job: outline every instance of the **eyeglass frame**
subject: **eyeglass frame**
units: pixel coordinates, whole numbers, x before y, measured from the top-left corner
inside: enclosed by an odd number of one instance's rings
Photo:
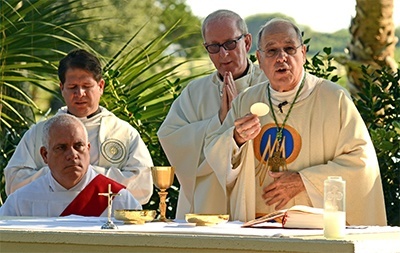
[[[279,53],[283,51],[284,52],[288,55],[292,56],[295,55],[300,47],[304,45],[303,44],[302,42],[300,45],[296,47],[297,46],[291,47],[293,46],[288,46],[281,48],[276,48],[276,50],[272,55],[268,55],[268,53],[266,51],[259,48],[258,51],[263,52],[266,57],[271,58],[276,57]],[[293,53],[289,53],[284,49],[289,49],[288,48],[294,49],[294,51]]]
[[[235,39],[228,40],[221,44],[217,43],[210,44],[204,43],[203,44],[208,53],[212,54],[216,54],[220,52],[220,48],[223,47],[225,50],[230,51],[236,49],[237,45],[238,42],[248,34],[241,34],[240,36]],[[210,52],[209,49],[210,46],[218,46],[218,51],[216,52]],[[234,48],[230,49],[226,47],[227,42],[228,43],[234,43]]]

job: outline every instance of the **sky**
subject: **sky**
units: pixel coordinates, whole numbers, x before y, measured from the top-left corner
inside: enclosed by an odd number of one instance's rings
[[[220,9],[228,9],[237,13],[243,18],[256,14],[269,13],[281,13],[293,18],[298,25],[304,25],[309,26],[313,31],[321,32],[332,33],[341,29],[347,29],[350,25],[351,18],[355,16],[355,12],[356,0],[336,0],[332,1],[320,0],[186,0],[187,5],[191,7],[193,14],[199,17],[203,18],[213,11]],[[395,26],[400,26],[400,0],[394,0],[394,9],[393,14]]]

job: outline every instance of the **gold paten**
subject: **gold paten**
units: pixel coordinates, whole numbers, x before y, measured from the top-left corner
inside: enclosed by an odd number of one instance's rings
[[[156,215],[156,210],[139,210],[123,209],[119,209],[121,210],[116,210],[114,211],[114,215],[115,219],[119,220],[124,221],[125,224],[143,224],[147,222],[153,221]]]
[[[189,223],[196,223],[196,226],[211,226],[216,225],[222,223],[228,222],[229,218],[229,214],[186,214],[185,216],[185,220]]]

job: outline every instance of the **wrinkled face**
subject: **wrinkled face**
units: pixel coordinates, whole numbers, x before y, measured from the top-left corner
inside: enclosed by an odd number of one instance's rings
[[[292,26],[284,22],[275,22],[266,27],[262,35],[259,47],[262,50],[257,50],[256,54],[261,68],[268,78],[273,89],[282,92],[291,90],[301,81],[302,77],[303,64],[306,62],[306,45],[301,45],[296,33]]]
[[[49,140],[49,146],[48,150],[42,146],[40,151],[43,159],[48,165],[54,178],[55,178],[57,182],[67,189],[69,189],[76,185],[80,181],[87,171],[90,161],[90,157],[89,153],[90,149],[90,145],[87,141],[82,126],[76,123],[67,125],[67,127],[57,127],[55,124],[50,131]]]
[[[69,112],[78,117],[85,117],[97,111],[99,104],[100,98],[103,93],[104,87],[104,81],[103,79],[98,82],[95,80],[93,74],[89,72],[82,69],[76,68],[68,69],[65,75],[66,79],[64,84],[60,84],[60,88],[65,101],[68,108]]]
[[[210,58],[220,75],[224,75],[226,71],[230,71],[235,79],[243,75],[247,67],[247,54],[250,50],[252,38],[251,39],[251,34],[248,34],[236,42],[236,48],[232,50],[227,50],[220,46],[220,52],[213,54],[209,53]],[[231,19],[226,18],[218,21],[212,21],[205,26],[204,36],[206,45],[215,44],[222,44],[228,41],[238,39],[243,33],[236,27],[236,23]]]

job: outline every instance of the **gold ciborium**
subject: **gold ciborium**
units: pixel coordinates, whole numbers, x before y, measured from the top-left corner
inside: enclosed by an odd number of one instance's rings
[[[167,209],[166,198],[168,193],[166,190],[173,184],[174,178],[174,167],[170,166],[153,166],[155,167],[151,167],[151,169],[153,180],[154,185],[159,189],[158,194],[160,198],[159,206],[160,212],[160,218],[154,221],[168,222],[170,221],[170,220],[166,218],[166,207]]]

